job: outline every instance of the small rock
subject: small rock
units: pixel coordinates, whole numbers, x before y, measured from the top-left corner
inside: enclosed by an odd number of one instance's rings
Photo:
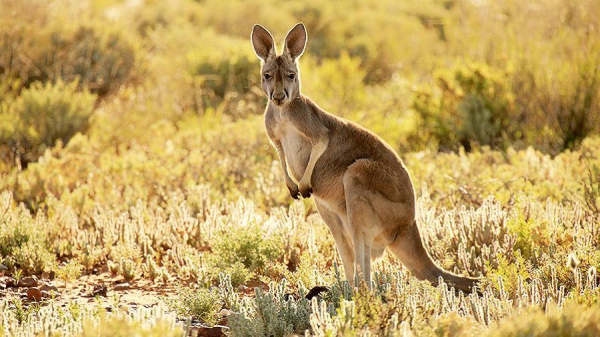
[[[26,287],[28,288],[33,287],[37,287],[39,282],[38,281],[37,277],[35,275],[31,276],[25,277],[20,280],[18,284],[19,287]]]
[[[5,283],[1,282],[0,283],[0,290],[5,290],[7,286],[6,285]]]
[[[221,309],[218,315],[222,317],[230,316],[232,313],[232,311],[228,309]]]
[[[8,267],[7,267],[3,264],[0,263],[0,271],[4,271],[8,270]]]
[[[51,296],[51,294],[47,291],[41,291],[42,297],[45,298],[50,298]]]
[[[130,284],[128,283],[121,283],[114,286],[113,290],[118,291],[128,290],[130,288]]]
[[[225,336],[224,327],[226,330],[226,327],[215,325],[217,326],[211,327],[207,327],[202,325],[198,327],[197,328],[197,336],[210,337],[218,337]]]
[[[27,290],[27,298],[33,301],[40,301],[42,298],[42,292],[37,288],[34,287]]]
[[[107,292],[108,290],[106,285],[104,284],[97,284],[99,285],[94,285],[93,289],[92,294],[93,297],[100,296],[106,297],[107,296]]]
[[[7,279],[6,283],[6,287],[15,287],[17,286],[16,281],[12,278],[8,278],[10,279]]]
[[[45,291],[58,291],[58,288],[50,283],[43,283],[45,284],[41,285],[40,290]]]

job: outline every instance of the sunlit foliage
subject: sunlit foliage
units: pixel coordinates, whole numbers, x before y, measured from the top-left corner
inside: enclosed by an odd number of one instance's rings
[[[231,336],[309,334],[322,336],[371,335],[598,335],[600,186],[600,8],[593,0],[509,1],[350,1],[212,0],[140,1],[0,0],[0,262],[7,268],[6,275],[53,277],[68,284],[102,266],[123,281],[175,282],[181,291],[164,306],[107,312],[101,306],[72,304],[67,308],[31,305],[15,297],[0,298],[0,335],[64,334],[69,335],[179,335],[193,331],[192,322],[222,324],[221,308],[233,311],[226,322]],[[293,202],[286,191],[277,157],[264,132],[262,116],[266,100],[259,86],[259,63],[250,46],[249,33],[256,22],[269,28],[278,42],[295,22],[304,21],[309,33],[308,49],[301,61],[302,91],[324,108],[375,131],[402,155],[417,190],[417,219],[431,256],[448,270],[482,278],[479,294],[466,295],[418,281],[389,253],[376,266],[374,290],[354,289],[342,278],[334,242],[310,200]],[[303,299],[309,288],[327,284],[331,291],[311,300]]]

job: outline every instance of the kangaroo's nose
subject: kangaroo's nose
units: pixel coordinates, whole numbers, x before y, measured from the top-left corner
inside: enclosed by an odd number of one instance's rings
[[[274,92],[272,96],[272,99],[278,101],[282,101],[285,97],[285,93],[283,92]]]

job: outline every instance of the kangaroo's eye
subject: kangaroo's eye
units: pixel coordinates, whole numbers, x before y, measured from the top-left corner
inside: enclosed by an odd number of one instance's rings
[[[296,75],[297,74],[292,73],[286,76],[290,79],[294,79]]]
[[[271,75],[269,74],[264,74],[263,76],[265,80],[267,80],[271,79]]]

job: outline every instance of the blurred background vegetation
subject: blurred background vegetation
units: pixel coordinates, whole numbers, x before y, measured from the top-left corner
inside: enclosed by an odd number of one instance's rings
[[[0,21],[0,174],[17,192],[17,199],[27,201],[33,210],[49,191],[55,195],[70,192],[99,174],[124,174],[133,166],[156,179],[183,187],[188,182],[210,182],[224,193],[249,192],[247,182],[256,178],[249,168],[270,167],[274,157],[262,129],[261,115],[266,101],[259,87],[259,64],[250,47],[248,38],[252,25],[259,22],[270,29],[279,42],[294,22],[303,21],[309,30],[308,50],[301,60],[303,91],[327,110],[371,128],[399,151],[455,151],[486,147],[499,150],[533,148],[553,156],[567,149],[576,149],[586,137],[600,130],[600,35],[598,31],[600,8],[593,0],[509,1],[412,0],[402,1],[243,1],[223,0],[131,1],[1,0]],[[70,173],[59,181],[17,176],[32,163],[45,172],[57,165]]]
[[[108,264],[111,271],[126,278],[193,279],[205,288],[202,304],[215,304],[207,287],[219,284],[219,273],[226,272],[235,287],[252,282],[287,279],[291,288],[334,282],[332,266],[337,254],[325,225],[307,215],[315,212],[310,201],[291,205],[276,156],[265,134],[262,114],[267,101],[260,89],[259,64],[248,38],[255,23],[268,27],[279,44],[293,24],[303,21],[309,32],[308,48],[301,60],[302,91],[328,111],[366,126],[385,139],[404,159],[416,185],[425,242],[436,242],[431,254],[448,269],[475,276],[486,275],[490,299],[501,301],[486,320],[469,311],[476,298],[460,304],[482,324],[508,316],[523,299],[522,282],[545,294],[563,289],[559,299],[581,291],[583,306],[598,302],[599,288],[591,280],[586,291],[565,263],[570,253],[577,252],[583,273],[600,263],[597,231],[600,215],[600,8],[597,0],[383,0],[350,1],[218,0],[0,0],[0,192],[0,258],[12,273],[39,274],[62,270],[58,262],[78,261],[89,274],[97,265]],[[412,296],[426,294],[436,303],[436,293],[411,285]],[[398,291],[397,298],[412,303],[406,292]],[[184,303],[194,303],[194,293],[187,293]],[[428,308],[421,308],[425,317],[432,315]],[[387,320],[398,308],[389,307]]]
[[[412,0],[402,1],[211,1],[80,1],[2,0],[0,19],[0,140],[4,174],[14,165],[27,166],[59,141],[65,145],[77,132],[103,149],[113,146],[149,146],[157,142],[156,128],[166,139],[191,128],[203,137],[225,124],[254,125],[266,102],[258,87],[258,61],[249,47],[248,36],[254,22],[264,24],[280,41],[294,22],[304,21],[309,31],[308,51],[302,59],[303,91],[327,110],[370,127],[400,151],[429,150],[451,151],[486,146],[497,149],[532,147],[553,155],[577,147],[585,137],[600,129],[600,35],[598,31],[600,8],[593,0],[509,1]]]

